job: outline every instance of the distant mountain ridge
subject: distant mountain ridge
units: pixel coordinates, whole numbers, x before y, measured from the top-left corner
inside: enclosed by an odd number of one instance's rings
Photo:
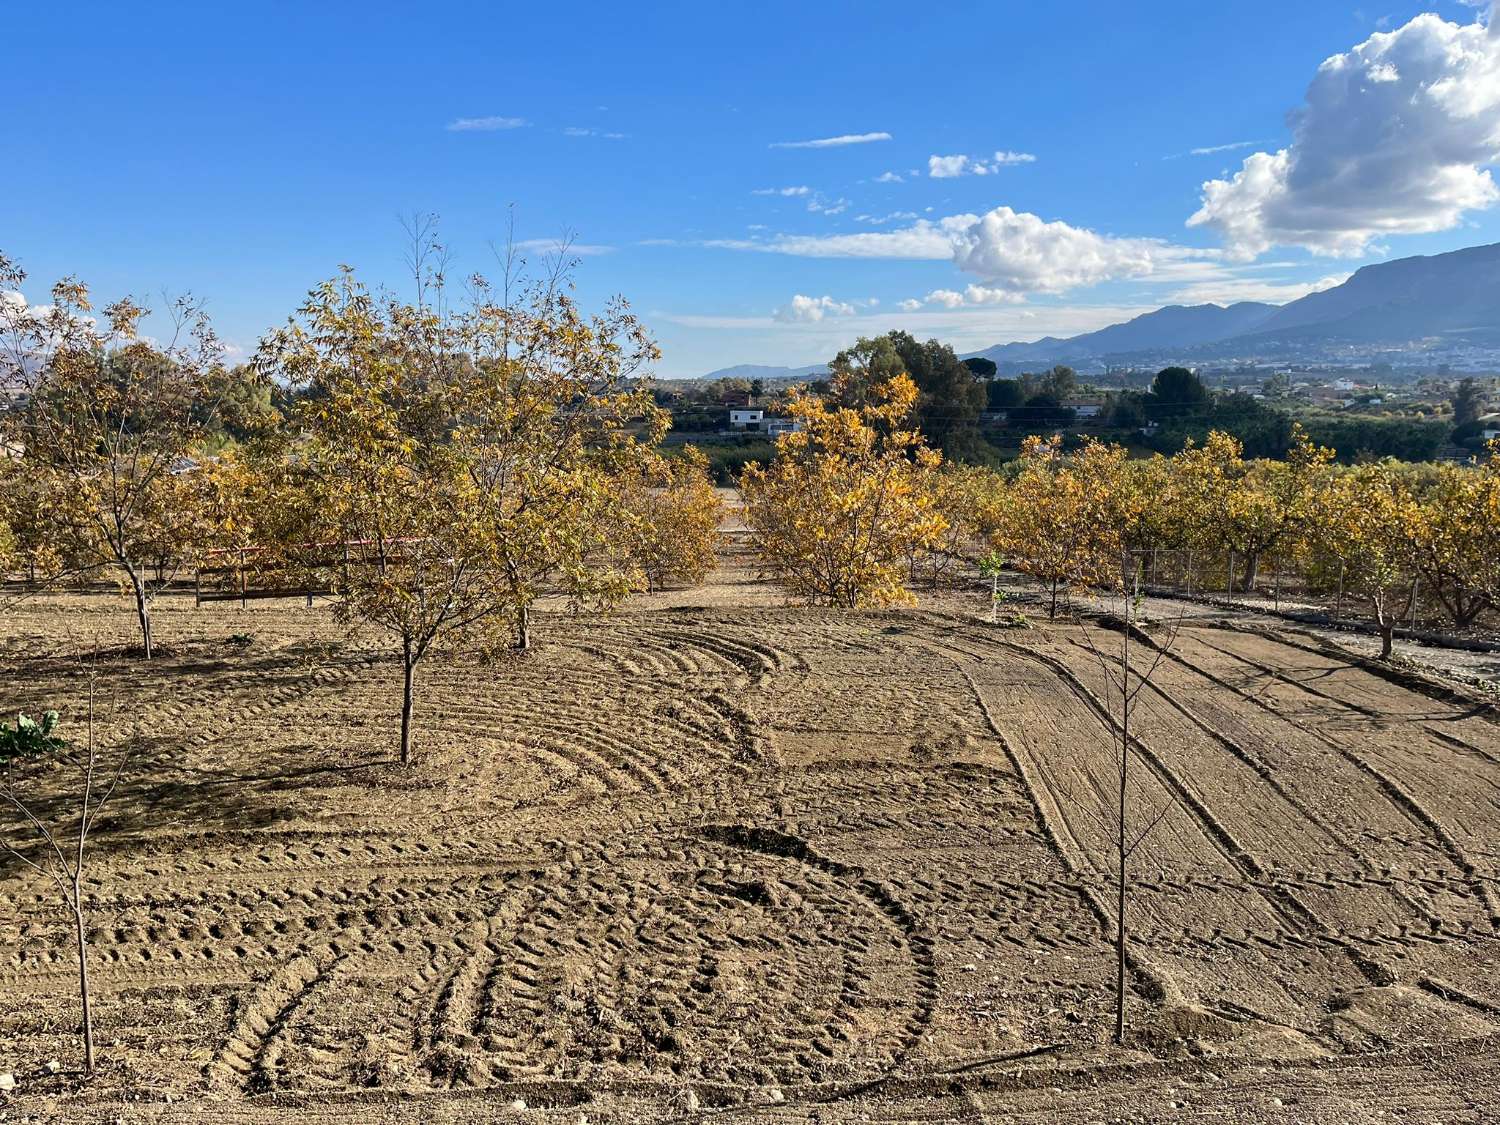
[[[1118,324],[1073,337],[1000,344],[962,356],[990,359],[1004,371],[1092,360],[1143,358],[1163,359],[1166,352],[1187,361],[1269,354],[1325,345],[1378,346],[1430,340],[1482,343],[1500,349],[1500,242],[1428,256],[1415,256],[1364,266],[1342,283],[1282,305],[1246,301],[1232,304],[1169,305]],[[826,364],[786,367],[745,364],[714,371],[702,378],[799,379],[827,374]]]
[[[1280,311],[1277,305],[1255,302],[1239,302],[1226,307],[1214,304],[1188,306],[1172,305],[1135,317],[1129,321],[1070,338],[1047,337],[1034,342],[1001,344],[972,354],[999,363],[1074,360],[1164,348],[1196,347],[1251,332],[1262,326]]]
[[[1461,337],[1500,343],[1500,246],[1500,242],[1429,256],[1415,256],[1362,267],[1343,283],[1280,306],[1248,301],[1229,305],[1168,306],[1098,331],[1064,339],[1050,337],[1028,343],[1001,344],[972,354],[1002,364],[1061,362],[1176,351],[1197,358],[1264,352],[1281,347],[1323,344],[1392,345],[1420,340]]]
[[[799,367],[790,367],[749,364],[741,364],[719,369],[702,376],[703,380],[710,381],[725,378],[742,378],[750,380],[795,379],[818,377],[828,373],[827,364],[815,364]]]

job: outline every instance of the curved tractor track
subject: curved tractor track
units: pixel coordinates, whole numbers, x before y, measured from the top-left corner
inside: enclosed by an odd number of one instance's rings
[[[321,613],[267,602],[246,611],[165,609],[163,630],[186,638],[169,661],[134,679],[128,663],[106,669],[151,728],[147,758],[99,829],[87,888],[97,1011],[110,1065],[89,1096],[104,1102],[128,1090],[170,1093],[182,1121],[209,1110],[232,1121],[335,1120],[372,1098],[395,1120],[493,1118],[520,1097],[533,1111],[615,1121],[694,1119],[693,1109],[770,1120],[1080,1120],[1161,1109],[1212,1067],[1229,1107],[1253,1120],[1261,1090],[1299,1089],[1329,1122],[1343,1090],[1388,1106],[1395,1090],[1458,1121],[1452,1088],[1423,1086],[1410,1052],[1439,1049],[1457,1067],[1480,1067],[1500,1036],[1500,722],[1462,699],[1292,638],[1212,627],[1184,628],[1139,702],[1129,743],[1132,814],[1155,823],[1131,861],[1132,1045],[1110,1048],[1114,860],[1110,818],[1120,734],[1108,684],[1117,636],[1092,625],[1012,631],[937,612],[834,612],[747,601],[743,582],[721,603],[650,609],[601,620],[540,616],[534,652],[490,665],[434,662],[420,673],[415,768],[394,767],[396,669],[378,644],[347,645]],[[45,883],[0,862],[0,988],[0,1066],[38,1085],[41,1061],[71,1057],[73,954]],[[0,691],[0,712],[79,703],[76,660],[40,656]]]

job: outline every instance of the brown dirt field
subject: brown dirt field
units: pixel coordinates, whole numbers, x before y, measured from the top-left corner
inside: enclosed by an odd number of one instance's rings
[[[194,608],[190,597],[165,601],[155,631],[167,654],[144,669],[117,652],[132,639],[128,606],[109,595],[38,597],[0,620],[1,712],[55,706],[76,722],[83,700],[82,657],[99,642],[106,740],[139,726],[146,756],[100,826],[89,871],[101,1078],[78,1089],[73,951],[47,888],[14,862],[0,866],[0,1069],[18,1077],[0,1120],[187,1122],[771,1120],[775,1122],[1500,1121],[1500,718],[1484,702],[1381,671],[1306,634],[1190,621],[1140,706],[1133,760],[1136,806],[1163,816],[1134,859],[1132,1045],[1111,1046],[1110,847],[1102,814],[1114,777],[1103,676],[1080,624],[995,628],[955,594],[913,610],[855,613],[797,607],[741,569],[724,571],[707,587],[640,601],[607,618],[542,615],[531,655],[493,664],[434,660],[421,674],[416,768],[393,766],[400,673],[378,638],[345,639],[326,610],[284,601]]]

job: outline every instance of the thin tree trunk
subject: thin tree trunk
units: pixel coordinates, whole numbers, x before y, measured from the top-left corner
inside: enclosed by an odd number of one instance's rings
[[[1381,620],[1379,624],[1381,641],[1381,659],[1390,659],[1393,653],[1393,637],[1395,625],[1394,620]]]
[[[1248,551],[1246,555],[1243,580],[1243,592],[1249,595],[1253,594],[1255,585],[1258,579],[1259,558],[1259,551]]]
[[[412,723],[413,711],[415,662],[413,658],[410,638],[403,638],[403,698],[401,718],[400,753],[402,765],[409,765],[411,761]]]
[[[517,633],[516,648],[521,651],[528,651],[531,644],[530,611],[529,604],[524,603],[518,608],[516,624]]]
[[[139,627],[142,641],[143,659],[152,660],[153,652],[149,601],[144,583],[134,566],[126,566],[127,573],[131,583],[135,601]]]
[[[87,941],[85,920],[81,902],[81,886],[75,877],[73,889],[73,908],[77,948],[82,1019],[82,1036],[84,1052],[84,1076],[91,1079],[95,1071],[95,1057],[87,951]]]
[[[1122,650],[1122,712],[1119,774],[1117,839],[1118,859],[1116,949],[1116,1015],[1114,1039],[1117,1044],[1123,1044],[1125,1039],[1127,948],[1126,907],[1127,897],[1127,792],[1131,705],[1130,698],[1130,640],[1133,603],[1127,585]]]

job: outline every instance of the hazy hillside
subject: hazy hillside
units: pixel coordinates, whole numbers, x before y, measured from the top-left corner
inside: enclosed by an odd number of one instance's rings
[[[1227,307],[1213,304],[1190,306],[1173,305],[1097,331],[1066,339],[1050,337],[1035,342],[998,345],[974,354],[999,363],[1074,359],[1175,347],[1187,348],[1214,342],[1256,330],[1278,311],[1277,306],[1256,302],[1241,302]]]
[[[1281,308],[1252,333],[1263,338],[1294,334],[1299,338],[1320,337],[1346,339],[1356,342],[1397,342],[1419,338],[1469,332],[1500,333],[1500,243],[1431,256],[1417,256],[1363,267],[1339,287],[1308,295]]]
[[[1036,341],[1004,343],[964,355],[987,358],[1012,371],[1019,365],[1038,366],[1111,357],[1150,356],[1159,360],[1162,353],[1180,353],[1184,359],[1206,359],[1317,344],[1380,345],[1454,336],[1500,341],[1500,243],[1431,256],[1417,256],[1365,266],[1341,284],[1280,306],[1257,302],[1168,306],[1099,330],[1069,338],[1045,337]],[[826,365],[818,364],[798,368],[743,364],[708,373],[704,378],[739,377],[764,380],[814,377],[827,373]]]
[[[714,380],[724,378],[742,378],[750,380],[759,379],[764,380],[813,378],[826,374],[828,369],[826,364],[815,364],[799,367],[791,367],[749,364],[741,364],[715,370],[701,377],[705,380]]]

